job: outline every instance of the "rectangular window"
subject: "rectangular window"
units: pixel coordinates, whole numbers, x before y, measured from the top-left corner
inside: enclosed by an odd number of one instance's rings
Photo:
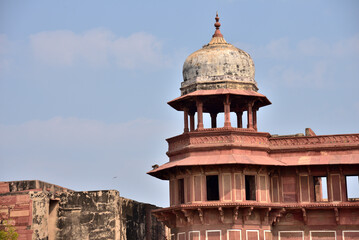
[[[189,234],[189,240],[200,240],[200,231],[190,231]]]
[[[256,199],[256,191],[255,176],[253,175],[245,175],[245,184],[246,200],[251,200],[255,201]]]
[[[186,240],[186,233],[184,232],[180,233],[178,233],[177,236],[178,240]]]
[[[348,201],[359,201],[359,176],[346,176],[346,189],[347,197]]]
[[[193,189],[194,193],[194,201],[201,201],[202,196],[202,192],[201,188],[202,190],[201,182],[202,176],[198,175],[200,176],[194,176],[194,191]]]
[[[273,176],[272,179],[272,202],[279,202],[279,183],[278,176]]]
[[[331,231],[317,230],[313,230],[315,231],[310,231],[310,239],[313,240],[336,240],[336,231]]]
[[[287,175],[289,176],[282,176],[281,182],[282,182],[283,200],[285,202],[296,202],[297,200],[296,176],[292,175]]]
[[[300,177],[300,183],[301,201],[304,202],[308,202],[310,201],[309,184],[309,176],[303,175],[301,176]]]
[[[242,179],[242,175],[238,174],[233,175],[235,176],[235,200],[242,200],[242,199],[241,195],[242,197],[241,191],[242,187],[241,186]]]
[[[332,174],[330,175],[331,187],[331,197],[332,197],[331,201],[341,201],[341,187],[340,174]]]
[[[279,235],[279,239],[284,240],[303,240],[304,238],[304,231],[279,231],[278,233]]]
[[[207,230],[206,233],[206,240],[219,240],[223,239],[221,237],[221,230]]]
[[[321,177],[314,177],[313,182],[314,180],[314,193],[315,201],[317,202],[321,202],[328,201],[327,181],[327,177],[319,176]]]
[[[223,174],[222,183],[223,181],[223,199],[226,200],[230,200],[232,199],[231,192],[232,187],[231,186],[231,174]]]
[[[184,179],[182,178],[183,179],[178,179],[178,200],[180,204],[183,204],[185,202],[184,197]]]
[[[272,240],[273,239],[272,234],[273,233],[269,230],[264,230],[264,240]]]
[[[251,240],[259,240],[259,230],[246,230],[246,239]]]
[[[206,183],[207,197],[207,201],[215,201],[219,200],[219,190],[218,175],[208,175],[210,176],[206,176]]]
[[[187,177],[186,180],[186,191],[185,189],[186,195],[186,200],[187,204],[189,202],[191,202],[191,181],[192,181],[191,177]]]
[[[259,183],[260,187],[259,185],[260,194],[259,192],[260,200],[262,202],[267,201],[267,193],[266,180],[265,176],[259,176]]]
[[[241,230],[239,229],[228,229],[227,232],[227,239],[230,240],[240,240],[241,238]]]

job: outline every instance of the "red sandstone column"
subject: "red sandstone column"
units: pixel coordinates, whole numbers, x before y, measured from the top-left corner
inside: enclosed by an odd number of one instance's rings
[[[194,118],[195,113],[193,112],[191,112],[189,113],[190,117],[190,131],[194,131],[195,127],[195,123]]]
[[[249,104],[248,102],[247,118],[247,128],[251,129],[252,127],[253,129],[253,115],[252,106],[252,102],[250,102]]]
[[[230,116],[230,104],[229,95],[227,95],[225,100],[224,103],[224,110],[225,120],[224,127],[231,127]]]
[[[184,132],[188,132],[189,131],[188,124],[188,108],[184,108]]]
[[[256,131],[257,131],[257,109],[254,109],[253,112],[253,126]]]
[[[236,112],[237,118],[237,128],[243,128],[242,118],[243,112],[244,111],[238,111]]]
[[[196,103],[197,105],[197,115],[198,113],[197,119],[198,123],[197,125],[197,129],[203,129],[203,102],[199,100],[198,99]]]
[[[210,113],[211,119],[211,128],[217,128],[217,119],[216,121],[217,117],[217,114],[219,113]]]

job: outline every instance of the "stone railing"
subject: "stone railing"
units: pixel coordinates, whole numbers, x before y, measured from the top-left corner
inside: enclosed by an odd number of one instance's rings
[[[219,128],[215,130],[211,129],[207,131],[204,130],[191,132],[174,137],[167,140],[169,144],[169,152],[176,151],[188,146],[204,146],[213,145],[211,146],[219,145],[234,144],[240,146],[250,146],[267,147],[269,143],[268,142],[269,133],[262,133],[251,131],[235,130],[227,128]]]
[[[270,147],[280,148],[280,147],[303,146],[320,146],[327,145],[331,146],[344,145],[358,145],[359,148],[359,134],[347,134],[345,135],[333,135],[313,136],[291,137],[273,137],[269,138]]]
[[[167,139],[169,146],[169,152],[174,152],[189,147],[197,147],[226,146],[231,145],[240,147],[261,148],[267,148],[268,151],[275,150],[296,148],[297,149],[305,148],[340,147],[344,147],[359,148],[359,134],[326,135],[318,136],[308,136],[272,137],[267,133],[239,130],[235,128],[216,128],[218,129],[203,130],[190,132],[168,139]]]

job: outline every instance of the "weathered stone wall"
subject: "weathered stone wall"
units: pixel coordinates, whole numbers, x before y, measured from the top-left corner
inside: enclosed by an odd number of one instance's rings
[[[162,240],[169,239],[169,230],[151,214],[152,209],[157,209],[157,206],[142,203],[131,200],[130,199],[122,198],[121,208],[122,210],[122,218],[123,222],[126,222],[126,227],[125,232],[126,238],[124,239],[130,240],[135,239],[142,240]]]
[[[57,239],[97,239],[99,240],[112,239],[121,240],[120,223],[120,208],[118,208],[119,202],[120,201],[119,192],[114,190],[110,190],[108,191],[74,192],[61,193],[56,195],[59,200],[59,206],[57,228],[58,228],[57,235]]]
[[[40,190],[52,192],[59,191],[65,192],[63,191],[72,191],[70,190],[62,187],[49,183],[37,180],[32,180],[28,181],[20,181],[4,182],[0,183],[0,189],[0,193],[5,192],[10,192],[31,191],[40,191],[42,191]],[[2,188],[3,190],[2,192],[1,190]]]
[[[34,192],[30,191],[29,194],[31,200],[32,208],[32,222],[31,229],[33,230],[32,239],[43,240],[47,240],[48,238],[48,231],[49,209],[49,201],[50,195],[49,193],[40,191],[41,192]]]
[[[27,240],[31,239],[35,240],[75,240],[82,239],[106,240],[110,239],[117,240],[165,240],[166,233],[169,238],[169,230],[152,216],[151,210],[158,208],[153,205],[138,202],[128,199],[119,196],[119,192],[114,190],[81,192],[76,192],[51,184],[35,180],[35,181],[0,182],[0,227],[3,220],[8,220],[9,223],[15,226],[16,230],[19,234],[19,240]]]

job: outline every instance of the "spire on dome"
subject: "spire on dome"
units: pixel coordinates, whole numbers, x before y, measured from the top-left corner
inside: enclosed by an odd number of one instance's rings
[[[214,25],[216,29],[214,34],[213,37],[223,37],[223,36],[220,31],[219,29],[221,25],[219,22],[218,12],[216,12],[216,18],[215,16],[216,23]]]
[[[216,12],[216,16],[215,19],[216,21],[214,25],[216,29],[209,44],[216,44],[227,43],[224,39],[222,33],[221,35],[220,29],[219,29],[221,25],[219,21],[220,18],[218,16],[218,12]]]

